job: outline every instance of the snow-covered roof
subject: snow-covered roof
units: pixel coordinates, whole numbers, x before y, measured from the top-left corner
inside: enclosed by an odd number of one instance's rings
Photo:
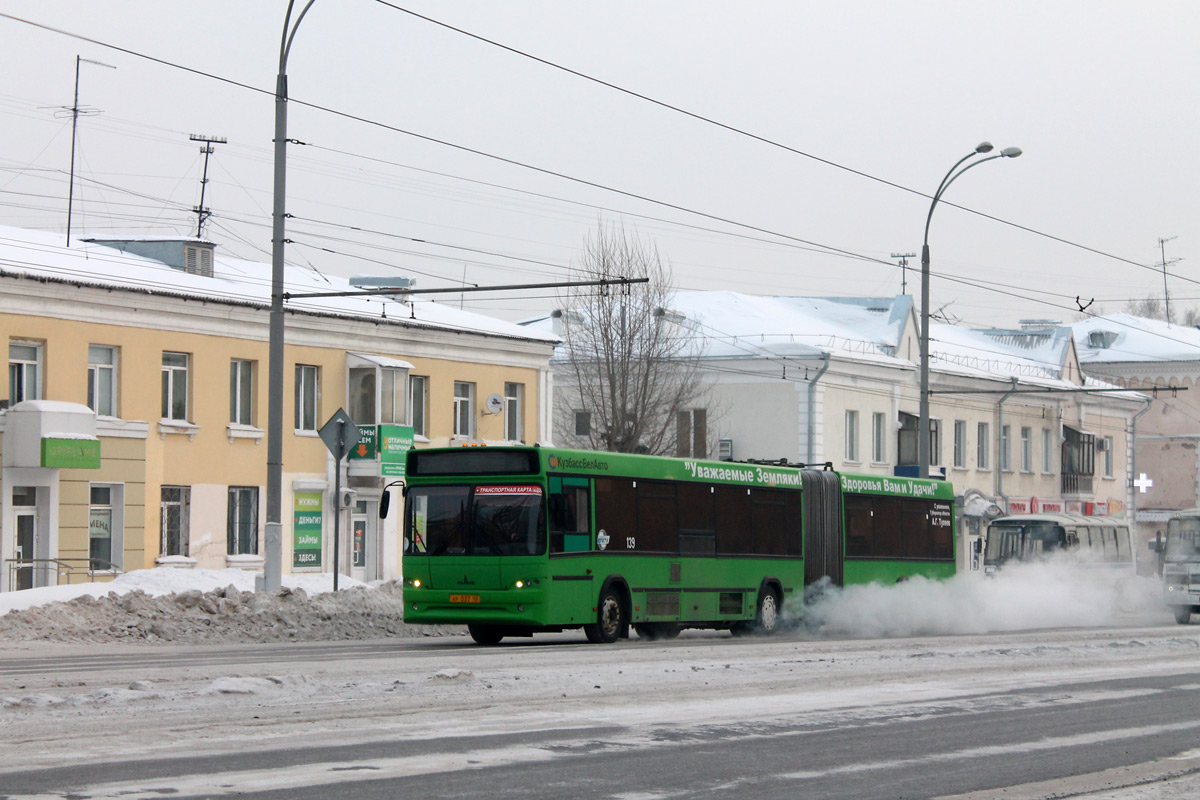
[[[1200,330],[1190,326],[1173,324],[1123,313],[1114,313],[1074,323],[1072,328],[1080,361],[1087,364],[1138,362],[1200,361]]]
[[[1034,332],[1006,330],[974,329],[936,323],[931,326],[930,339],[931,369],[975,377],[1014,376],[1024,381],[1062,383],[1062,372],[1070,342],[1068,329],[1047,329]]]
[[[154,260],[85,240],[90,237],[73,238],[68,248],[61,234],[0,226],[0,276],[22,275],[83,285],[122,288],[146,293],[270,307],[271,264],[223,256],[218,248],[214,257],[213,277],[191,274]],[[558,340],[555,335],[444,304],[411,296],[405,300],[377,297],[295,298],[285,304],[290,311],[376,320],[385,317],[406,325],[552,343]],[[320,274],[315,269],[286,265],[284,272],[284,291],[294,295],[321,292],[355,291],[346,278]],[[195,242],[185,236],[177,240]]]

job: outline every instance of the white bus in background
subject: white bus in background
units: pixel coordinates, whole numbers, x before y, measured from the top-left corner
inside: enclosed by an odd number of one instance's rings
[[[1137,574],[1130,530],[1127,522],[1122,519],[1062,513],[1046,513],[1000,517],[989,522],[984,550],[984,574],[994,574],[1009,563],[1041,560],[1055,555],[1083,568],[1110,571],[1114,581],[1133,577]]]
[[[1168,522],[1166,542],[1150,542],[1151,549],[1158,550],[1164,583],[1164,600],[1172,610],[1178,623],[1187,625],[1193,612],[1200,613],[1200,509],[1192,509],[1174,513]]]

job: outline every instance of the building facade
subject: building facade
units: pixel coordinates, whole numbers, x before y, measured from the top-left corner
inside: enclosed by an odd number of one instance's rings
[[[748,296],[732,292],[678,292],[663,319],[685,327],[703,344],[697,349],[709,390],[704,408],[697,408],[677,438],[678,454],[740,460],[778,460],[817,465],[830,463],[839,471],[881,475],[918,475],[919,327],[910,298],[809,298]],[[931,326],[931,472],[954,483],[959,509],[959,568],[979,569],[976,548],[990,518],[1003,514],[1060,511],[1123,516],[1130,502],[1127,478],[1133,419],[1144,402],[1108,384],[1087,378],[1081,370],[1069,327],[1034,322],[1017,330],[972,330],[941,324]],[[559,444],[570,445],[571,416],[580,412],[567,369],[557,372],[556,407]],[[561,313],[529,323],[549,332],[572,316]],[[704,419],[705,436],[696,437],[697,419]]]
[[[195,240],[92,240],[63,247],[46,234],[6,229],[0,237],[0,320],[9,348],[9,366],[0,394],[7,402],[0,414],[0,555],[0,590],[52,584],[158,565],[262,569],[265,516],[269,265],[223,258],[206,242]],[[376,511],[385,485],[396,480],[406,447],[548,440],[553,338],[438,303],[360,298],[295,298],[286,307],[283,474],[284,570],[331,571],[336,528],[342,572],[367,581],[399,576],[398,509],[380,521]],[[347,460],[336,464],[318,431],[341,408],[359,428],[363,440]],[[345,280],[288,268],[285,282],[294,295],[352,289]]]

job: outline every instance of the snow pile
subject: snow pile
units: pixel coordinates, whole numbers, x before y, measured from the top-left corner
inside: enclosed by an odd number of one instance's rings
[[[804,632],[863,638],[948,634],[970,634],[1066,627],[1087,627],[1160,624],[1174,619],[1162,600],[1161,578],[1127,577],[1116,579],[1099,569],[1048,560],[1010,565],[993,577],[964,572],[942,582],[917,577],[892,585],[819,586],[809,593],[804,609],[793,609]]]
[[[285,586],[275,593],[253,592],[255,574],[239,570],[183,570],[159,568],[129,572],[110,583],[52,587],[0,595],[9,611],[0,616],[0,640],[39,640],[89,642],[146,641],[186,643],[220,641],[260,642],[345,640],[436,635],[455,629],[446,627],[410,626],[404,624],[402,588],[392,582],[373,587],[342,577],[338,581],[351,587],[333,593],[331,575],[285,576]]]

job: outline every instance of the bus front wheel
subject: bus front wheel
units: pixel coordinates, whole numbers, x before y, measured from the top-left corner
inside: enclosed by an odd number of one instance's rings
[[[503,634],[496,627],[484,625],[468,624],[468,630],[471,637],[477,644],[482,645],[489,646],[498,644],[503,639]]]
[[[1179,624],[1189,624],[1191,615],[1191,606],[1174,606],[1173,610],[1176,621]]]
[[[624,604],[618,591],[610,586],[605,586],[601,593],[599,603],[597,607],[597,623],[584,626],[585,634],[589,641],[599,643],[612,643],[617,641],[621,636],[628,623]]]

